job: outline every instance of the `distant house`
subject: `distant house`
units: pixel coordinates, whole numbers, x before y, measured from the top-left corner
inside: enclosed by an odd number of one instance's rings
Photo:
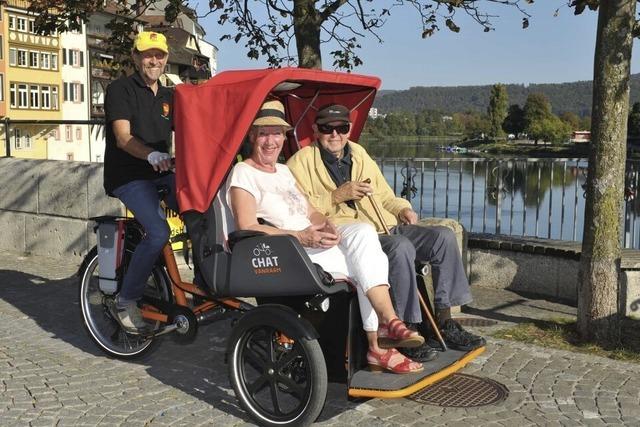
[[[373,119],[376,119],[378,116],[378,112],[377,108],[371,107],[369,111],[368,116]]]
[[[577,143],[588,143],[590,142],[591,132],[589,131],[573,131],[570,140],[570,142]]]

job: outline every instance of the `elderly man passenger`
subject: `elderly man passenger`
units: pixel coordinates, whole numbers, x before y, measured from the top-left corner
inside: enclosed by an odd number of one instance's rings
[[[298,188],[287,166],[277,162],[285,140],[285,132],[292,127],[285,121],[284,107],[278,100],[264,103],[249,132],[249,138],[252,150],[250,158],[234,167],[227,183],[227,200],[232,209],[237,228],[261,231],[270,234],[289,234],[298,239],[313,261],[319,264],[328,272],[338,272],[350,276],[357,285],[357,293],[363,324],[369,344],[367,359],[371,370],[386,370],[396,373],[420,372],[423,368],[421,363],[412,361],[390,346],[421,346],[425,340],[417,333],[409,330],[394,312],[387,284],[388,263],[374,228],[367,224],[356,224],[344,228],[340,234],[333,225],[311,205]],[[262,218],[275,226],[259,224],[258,218]]]
[[[287,164],[295,177],[300,187],[320,213],[340,226],[357,223],[367,223],[373,225],[380,234],[384,229],[369,200],[362,200],[370,193],[381,208],[384,220],[390,228],[391,235],[379,235],[382,248],[389,258],[389,279],[398,314],[403,321],[414,324],[422,321],[417,292],[415,269],[415,260],[431,263],[433,275],[437,319],[444,338],[450,347],[466,351],[484,345],[485,340],[466,331],[451,318],[451,307],[470,303],[472,298],[454,233],[448,228],[439,226],[425,227],[416,225],[418,216],[413,210],[409,201],[395,196],[377,165],[362,146],[349,141],[351,127],[350,112],[345,106],[333,104],[325,106],[318,111],[314,126],[316,142],[300,150],[290,158]],[[422,355],[403,350],[410,357],[420,361]],[[427,358],[431,349],[425,347],[426,354]]]

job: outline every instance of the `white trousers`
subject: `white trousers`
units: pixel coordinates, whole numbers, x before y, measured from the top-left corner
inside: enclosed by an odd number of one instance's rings
[[[388,286],[388,259],[381,247],[377,232],[370,224],[360,223],[353,223],[337,227],[342,236],[341,243],[329,249],[305,248],[311,260],[322,266],[324,270],[330,273],[338,273],[349,277],[356,285],[358,299],[364,331],[378,331],[378,318],[366,294],[373,287],[383,285]]]

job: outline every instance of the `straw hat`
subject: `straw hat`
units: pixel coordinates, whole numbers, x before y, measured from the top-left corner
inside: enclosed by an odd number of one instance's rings
[[[293,128],[285,119],[285,111],[284,106],[280,101],[274,100],[265,102],[261,107],[252,125],[255,126],[283,126],[288,130]]]

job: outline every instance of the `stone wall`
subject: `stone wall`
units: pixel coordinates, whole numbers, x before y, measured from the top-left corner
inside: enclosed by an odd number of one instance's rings
[[[19,159],[13,158],[0,158],[0,237],[0,249],[24,253],[54,257],[83,257],[95,243],[95,236],[93,232],[93,222],[88,218],[104,215],[123,215],[123,209],[118,200],[106,196],[102,187],[103,177],[102,164],[81,162]]]

